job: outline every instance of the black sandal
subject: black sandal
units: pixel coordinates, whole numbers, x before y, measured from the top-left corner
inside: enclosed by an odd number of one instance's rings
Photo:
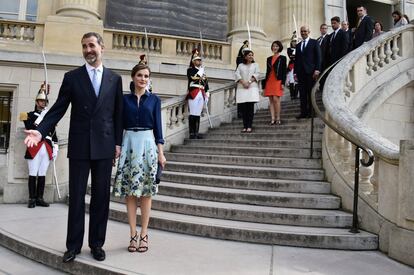
[[[128,249],[128,251],[132,253],[133,252],[137,252],[138,250],[137,246],[132,244],[134,243],[133,242],[137,243],[138,242],[138,238],[137,231],[134,236],[130,238],[130,244],[127,249]]]
[[[281,123],[282,125],[281,120],[276,120],[275,124],[277,125],[281,125]]]
[[[140,236],[140,245],[137,250],[137,252],[142,253],[146,252],[147,251],[148,251],[148,235],[143,236],[145,237]],[[147,245],[141,245],[141,242],[143,242],[147,244]]]
[[[276,121],[275,123],[275,120],[273,120],[268,124],[271,125],[275,125]]]

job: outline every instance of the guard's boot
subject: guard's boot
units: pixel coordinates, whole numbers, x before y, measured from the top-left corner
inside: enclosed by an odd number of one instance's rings
[[[195,116],[195,137],[198,139],[202,139],[203,137],[199,134],[200,120],[200,116]]]
[[[28,183],[29,195],[28,208],[34,208],[36,204],[36,177],[34,176],[29,176]]]
[[[43,198],[44,191],[45,185],[45,176],[38,176],[37,190],[36,205],[39,206],[45,207],[49,207],[49,204],[44,201]]]
[[[195,130],[196,132],[196,124],[195,126],[196,120],[195,122],[196,117],[192,115],[189,115],[189,138],[191,139],[195,139],[196,137]]]

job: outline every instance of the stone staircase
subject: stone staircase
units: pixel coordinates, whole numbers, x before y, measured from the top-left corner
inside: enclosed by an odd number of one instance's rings
[[[258,111],[255,116],[252,133],[240,134],[242,125],[240,120],[212,129],[200,140],[185,140],[183,145],[172,146],[170,152],[166,152],[167,166],[164,172],[158,195],[154,198],[150,227],[180,233],[223,239],[259,243],[321,248],[363,250],[378,249],[378,239],[376,235],[362,231],[358,234],[348,232],[352,222],[352,214],[340,210],[341,202],[340,198],[330,194],[330,184],[324,180],[325,176],[321,164],[321,140],[323,125],[319,119],[315,119],[315,129],[314,158],[310,160],[310,120],[297,120],[293,117],[298,113],[298,102],[286,101],[282,103],[283,116],[282,125],[268,126],[270,120],[267,110]],[[120,199],[113,198],[110,215],[112,219],[127,222],[125,207]]]

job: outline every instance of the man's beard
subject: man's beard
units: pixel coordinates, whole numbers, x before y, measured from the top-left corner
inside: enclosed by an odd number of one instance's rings
[[[86,59],[87,63],[91,65],[95,63],[97,59],[96,55],[87,55],[89,56],[85,56],[85,61]]]

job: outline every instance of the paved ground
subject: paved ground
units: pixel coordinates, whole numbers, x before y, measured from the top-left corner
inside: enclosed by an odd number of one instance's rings
[[[405,275],[414,275],[414,269],[392,260],[378,251],[364,252],[313,249],[253,244],[238,242],[218,240],[173,233],[157,230],[150,230],[149,234],[150,248],[148,252],[143,254],[126,252],[129,230],[126,224],[110,221],[108,225],[106,248],[107,260],[98,264],[106,266],[112,266],[132,273],[153,275],[158,274],[205,274],[272,275],[327,274],[378,275],[382,274]],[[40,247],[45,247],[61,255],[65,250],[65,243],[67,206],[62,204],[54,204],[49,208],[41,208],[29,209],[24,205],[0,204],[0,231],[17,235],[23,241],[29,242]],[[0,253],[0,273],[11,274],[62,274],[1,248]],[[82,252],[77,259],[95,264],[98,263],[92,259],[87,246],[87,237],[86,235]]]

